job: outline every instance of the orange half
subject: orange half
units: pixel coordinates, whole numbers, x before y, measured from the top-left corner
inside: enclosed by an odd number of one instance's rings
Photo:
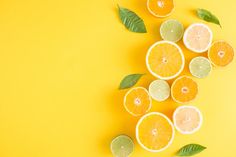
[[[147,0],[147,7],[150,13],[155,16],[158,17],[166,17],[170,15],[174,9],[174,4],[173,0]]]
[[[164,80],[168,80],[176,77],[181,73],[184,67],[185,59],[184,61],[184,56],[180,47],[176,44],[172,42],[168,41],[161,41],[157,42],[150,47],[146,56],[146,64],[148,69],[152,75],[156,77]]]
[[[136,137],[138,142],[141,146],[143,148],[148,151],[153,152],[158,152],[162,151],[166,149],[170,146],[173,141],[175,132],[174,127],[171,121],[164,114],[157,112],[152,112],[143,116],[138,122],[136,126]]]
[[[208,52],[208,57],[211,62],[216,66],[218,66],[222,67],[226,66],[230,63],[231,63],[234,57],[234,49],[230,44],[225,41],[217,41],[213,43]]]
[[[195,99],[198,93],[198,86],[196,82],[191,78],[187,76],[182,76],[178,78],[173,82],[173,83],[171,87],[171,95],[174,101],[178,102],[179,103],[186,103],[190,102]]]
[[[124,106],[127,111],[134,116],[139,116],[144,114],[150,110],[151,106],[151,98],[148,92],[145,88],[141,87],[137,87],[129,90],[126,94],[124,100]]]

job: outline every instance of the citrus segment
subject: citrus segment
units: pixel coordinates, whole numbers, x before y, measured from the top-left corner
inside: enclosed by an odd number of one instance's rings
[[[208,52],[208,56],[210,60],[214,65],[223,67],[224,66],[225,66],[232,62],[232,61],[234,57],[234,49],[230,44],[225,41],[217,41],[213,43]]]
[[[124,135],[120,135],[116,137],[112,140],[110,147],[111,147],[112,154],[116,157],[127,157],[133,152],[134,148],[134,144],[132,140],[129,136]]]
[[[167,99],[170,95],[170,87],[168,83],[166,81],[162,80],[156,80],[152,82],[149,86],[149,92],[152,98],[157,101],[163,101]]]
[[[173,0],[147,0],[147,7],[150,13],[155,16],[158,17],[165,17],[170,15],[174,9],[174,4]]]
[[[147,67],[151,74],[158,78],[165,80],[168,80],[173,78],[179,75],[182,71],[184,67],[184,56],[180,47],[176,44],[172,42],[168,41],[160,41],[158,42],[157,42],[150,47],[146,56],[146,63]]]
[[[185,134],[191,134],[199,130],[202,124],[202,115],[199,109],[195,107],[191,106],[180,106],[182,107],[178,107],[175,111],[173,117],[174,124],[176,128],[180,133]]]
[[[145,115],[138,121],[136,128],[136,137],[138,142],[141,146],[143,148],[151,152],[159,152],[164,150],[169,147],[172,142],[174,138],[174,127],[171,121],[166,116],[161,113],[156,112],[152,112]]]
[[[131,114],[135,116],[137,116],[145,114],[151,107],[151,99],[148,92],[145,88],[141,87],[137,87],[129,90],[126,94],[124,100],[124,105],[126,110]]]
[[[171,87],[171,95],[174,101],[178,102],[179,103],[187,103],[195,99],[198,93],[198,86],[196,82],[191,78],[187,76],[182,76],[178,78],[173,82],[173,83]]]
[[[212,32],[210,28],[206,25],[202,23],[197,23],[190,25],[186,30],[184,34],[184,38],[183,39],[185,46],[189,49],[194,52],[200,53],[204,52],[208,50],[211,44],[212,40]]]
[[[160,28],[160,32],[162,39],[169,41],[175,42],[179,41],[182,37],[184,32],[184,28],[182,24],[182,23],[178,22],[180,21],[174,20],[168,20],[162,23]]]
[[[203,57],[196,57],[192,59],[189,65],[189,69],[191,74],[196,77],[199,78],[204,78],[208,76],[211,71],[212,68],[211,65],[210,61],[207,58]]]

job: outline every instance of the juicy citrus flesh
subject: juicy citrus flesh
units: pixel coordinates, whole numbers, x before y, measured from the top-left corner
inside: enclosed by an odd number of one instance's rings
[[[160,28],[160,32],[162,39],[169,41],[175,42],[179,41],[182,37],[184,32],[184,28],[182,24],[178,21],[173,19],[169,19],[171,20],[168,20],[162,23],[161,27]]]
[[[165,17],[169,15],[170,15],[174,8],[174,4],[173,0],[147,0],[147,5],[148,9],[150,12],[152,14],[157,17]]]
[[[182,76],[178,78],[173,82],[173,83],[171,87],[171,93],[173,100],[179,103],[187,103],[195,99],[198,93],[198,86],[196,82],[191,78],[187,76]]]
[[[153,112],[143,116],[139,121],[136,127],[136,137],[140,145],[145,149],[152,152],[157,152],[161,151],[165,149],[172,143],[174,136],[174,130],[173,125],[169,119],[164,115],[160,113],[156,112]]]
[[[180,133],[185,134],[191,134],[197,131],[201,127],[202,121],[202,116],[200,111],[196,107],[190,106],[182,106],[178,108],[177,108],[175,112],[174,113],[174,118],[173,116],[174,122],[174,124],[176,128]]]
[[[131,89],[126,93],[124,101],[124,105],[127,111],[131,114],[135,116],[137,116],[145,114],[151,107],[151,100],[150,96],[148,92],[145,88],[141,87],[136,87]]]
[[[210,73],[212,68],[210,61],[205,57],[198,56],[200,57],[196,57],[192,59],[189,65],[189,69],[191,74],[196,77],[199,78],[203,78],[207,77]]]
[[[125,135],[120,135],[116,137],[112,140],[110,147],[111,147],[112,154],[116,157],[127,157],[133,152],[134,148],[134,144],[132,140],[129,136]]]
[[[230,44],[225,41],[216,41],[218,42],[214,42],[210,48],[208,52],[208,56],[210,60],[213,64],[217,66],[221,66],[223,67],[227,65],[232,62],[232,61],[234,57],[234,49]]]
[[[201,53],[207,51],[211,44],[212,40],[212,32],[208,26],[204,24],[200,23],[196,23],[189,26],[186,30],[184,34],[184,43],[187,48],[195,52]]]
[[[146,57],[146,63],[149,71],[155,76],[161,79],[167,80],[175,77],[180,74],[184,67],[184,57],[182,51],[177,44],[167,41],[161,41],[156,43],[150,47]]]
[[[163,101],[167,99],[170,95],[170,87],[168,83],[166,81],[162,80],[154,80],[149,86],[149,92],[152,98],[157,101]]]

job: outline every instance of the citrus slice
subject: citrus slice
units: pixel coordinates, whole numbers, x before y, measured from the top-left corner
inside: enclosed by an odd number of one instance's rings
[[[174,4],[173,0],[147,0],[147,7],[150,13],[155,16],[158,17],[166,17],[170,15],[174,9]]]
[[[194,133],[199,130],[202,124],[202,115],[199,109],[193,106],[181,106],[176,109],[173,115],[173,118],[174,124],[176,128],[180,133],[185,134],[190,134]]]
[[[175,131],[172,123],[164,114],[157,112],[152,112],[143,116],[138,122],[136,126],[136,137],[138,142],[141,146],[143,148],[148,151],[153,152],[159,152],[164,150],[170,146],[174,138]]]
[[[110,146],[112,154],[116,157],[127,157],[133,152],[134,148],[134,144],[132,140],[129,136],[125,135],[120,135],[116,137],[115,137],[112,141]]]
[[[160,41],[155,43],[149,48],[149,49],[146,56],[146,64],[148,69],[152,75],[156,77],[164,80],[168,80],[174,78],[179,75],[182,71],[184,67],[185,59],[184,61],[184,56],[180,47],[176,44],[172,42],[168,41]]]
[[[162,23],[160,28],[160,32],[162,39],[169,41],[176,42],[177,42],[182,38],[184,31],[184,29],[183,24],[176,20],[171,20],[173,19],[169,20],[168,20]]]
[[[223,67],[227,65],[232,62],[232,61],[234,57],[234,49],[230,44],[225,41],[220,40],[222,41],[217,41],[213,43],[208,52],[208,57],[212,63],[216,66],[220,66]]]
[[[183,43],[184,41],[185,46],[190,50],[197,53],[201,53],[207,51],[209,48],[212,42],[212,39],[213,37],[211,29],[206,25],[202,23],[197,23],[190,25],[186,30],[184,34]]]
[[[190,73],[194,76],[198,78],[204,78],[208,76],[211,71],[212,67],[210,62],[207,58],[203,57],[196,57],[192,59],[189,65]]]
[[[166,81],[162,80],[156,80],[152,82],[149,86],[149,92],[152,98],[157,101],[163,101],[167,99],[170,95],[170,87],[168,83]]]
[[[191,78],[187,76],[182,76],[178,78],[173,82],[173,83],[171,87],[171,95],[174,101],[178,102],[179,103],[187,103],[195,99],[198,93],[198,86],[196,82]]]
[[[144,114],[150,110],[151,106],[151,98],[148,92],[145,88],[141,87],[137,87],[129,90],[126,94],[124,98],[124,104],[125,108],[128,112],[134,116],[139,116]]]

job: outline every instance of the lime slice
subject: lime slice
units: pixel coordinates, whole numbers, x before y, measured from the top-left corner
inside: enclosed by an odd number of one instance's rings
[[[166,81],[162,80],[156,80],[152,82],[149,86],[149,92],[152,98],[157,101],[163,101],[167,99],[170,95],[170,87],[168,83]]]
[[[194,76],[198,78],[204,78],[208,76],[211,71],[212,67],[210,62],[207,58],[203,57],[196,57],[192,59],[189,65],[190,73]]]
[[[112,154],[116,157],[127,157],[132,153],[134,148],[134,144],[132,140],[129,136],[125,135],[120,135],[116,137],[112,140],[111,144],[111,148]]]
[[[162,23],[160,28],[160,32],[162,39],[169,41],[176,42],[177,42],[183,37],[184,29],[183,25],[179,21],[171,19],[172,20],[168,20]]]

